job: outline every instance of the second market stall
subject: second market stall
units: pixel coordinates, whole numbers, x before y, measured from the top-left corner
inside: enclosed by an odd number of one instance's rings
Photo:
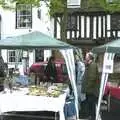
[[[104,54],[103,66],[101,80],[100,91],[98,103],[97,110],[96,120],[98,120],[99,116],[100,108],[102,99],[105,89],[106,84],[108,80],[108,77],[109,73],[113,73],[114,58],[115,54],[120,54],[120,39],[116,39],[118,40],[114,40],[111,42],[109,42],[103,45],[96,47],[94,47],[92,51],[97,54]]]

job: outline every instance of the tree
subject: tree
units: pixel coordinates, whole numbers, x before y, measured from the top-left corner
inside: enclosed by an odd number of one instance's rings
[[[56,13],[59,14],[59,12],[62,16],[62,18],[60,22],[59,22],[58,18],[57,21],[60,25],[61,31],[61,40],[65,42],[67,42],[67,34],[66,30],[67,24],[67,0],[50,0],[50,7],[49,5],[50,11],[50,15],[54,17],[55,17]]]
[[[95,7],[96,5],[100,5],[98,6],[106,11],[113,12],[111,13],[116,12],[120,12],[120,0],[89,0],[88,7],[92,7],[90,6]]]
[[[62,17],[61,21],[60,21],[56,18],[57,22],[60,24],[61,32],[61,40],[65,42],[67,42],[67,34],[66,30],[67,22],[67,0],[50,0],[50,4],[45,3],[48,5],[50,11],[49,12],[52,17],[56,17],[56,12],[58,15],[59,13],[63,16]]]

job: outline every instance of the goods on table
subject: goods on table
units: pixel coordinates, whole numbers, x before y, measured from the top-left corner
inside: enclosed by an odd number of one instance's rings
[[[44,87],[32,86],[29,88],[29,95],[33,95],[40,96],[41,95],[42,96],[46,96],[47,94],[47,88]]]
[[[55,84],[48,87],[49,86],[40,86],[42,85],[38,86],[30,86],[29,89],[29,95],[42,96],[56,97],[57,97],[62,94],[64,93],[64,91],[67,87],[67,85],[63,84],[61,84],[57,83],[59,84]]]

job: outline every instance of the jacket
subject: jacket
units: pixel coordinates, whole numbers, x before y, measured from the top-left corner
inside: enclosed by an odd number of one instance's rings
[[[44,71],[49,80],[53,80],[51,81],[55,82],[57,76],[57,72],[55,64],[51,63],[48,63],[45,69],[45,71]]]
[[[83,83],[82,84],[82,92],[86,93],[87,94],[93,94],[97,96],[98,96],[99,90],[99,84],[100,86],[99,81],[99,76],[98,67],[96,63],[94,62],[91,63],[87,65],[86,66],[85,74]]]

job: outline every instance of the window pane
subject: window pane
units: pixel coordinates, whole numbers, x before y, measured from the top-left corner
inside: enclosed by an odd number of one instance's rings
[[[31,11],[31,7],[33,7],[31,5],[27,5],[26,8],[28,11]]]
[[[22,62],[22,58],[19,58],[18,62]]]
[[[67,21],[67,29],[70,30],[76,30],[77,28],[76,16],[68,16]]]
[[[8,62],[18,62],[22,62],[22,57],[19,57],[19,59],[15,59],[18,57],[15,50],[8,50]],[[16,61],[16,60],[17,60],[18,61]]]
[[[120,15],[118,14],[112,14],[111,21],[111,27],[113,30],[117,30],[120,29]]]
[[[15,62],[15,57],[13,57],[9,56],[9,62]]]
[[[10,59],[12,60],[9,62],[15,62],[15,57],[11,57]]]
[[[9,56],[15,56],[15,51],[9,51]]]
[[[21,4],[17,4],[18,8],[17,6],[17,9],[16,13],[17,11],[16,22],[17,22],[16,25],[17,28],[31,28],[32,26],[32,6],[30,5]]]

